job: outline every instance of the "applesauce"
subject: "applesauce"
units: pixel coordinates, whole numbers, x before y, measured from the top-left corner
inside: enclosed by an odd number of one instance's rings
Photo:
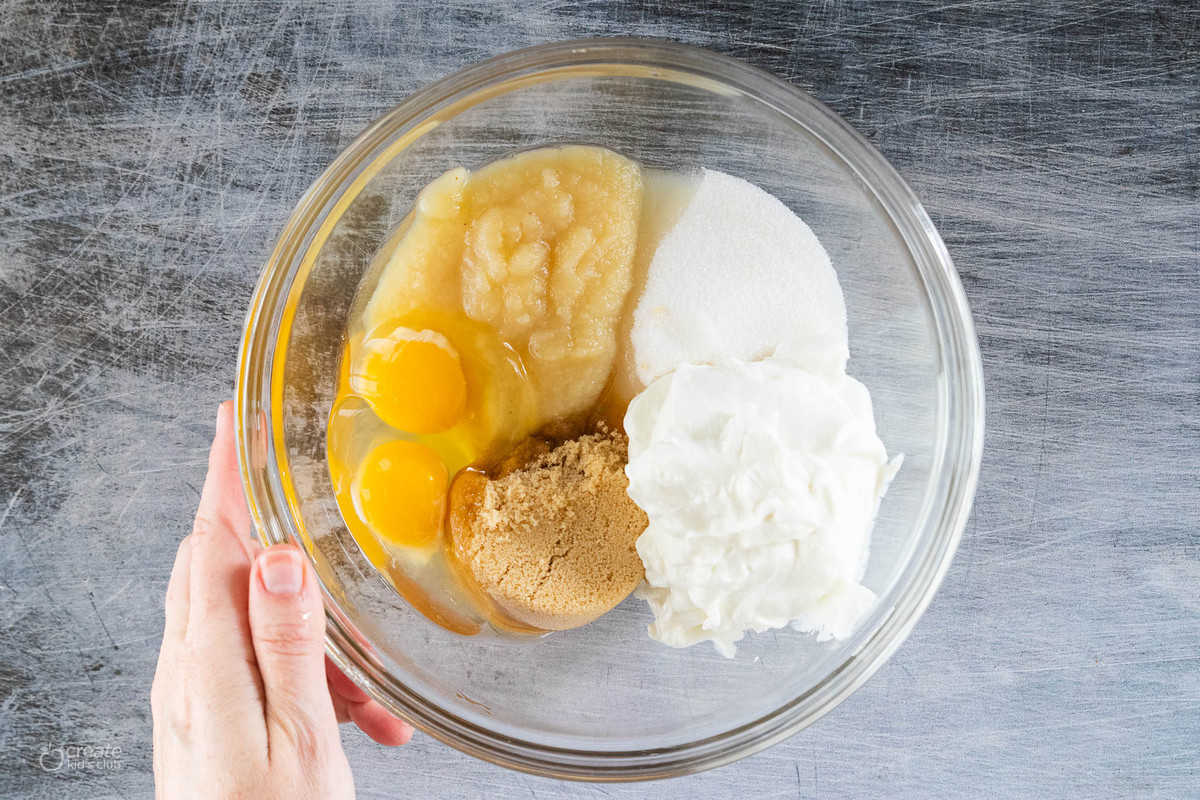
[[[591,145],[535,149],[493,163],[471,174],[464,168],[452,169],[427,186],[419,196],[405,233],[387,264],[363,315],[363,328],[369,330],[385,320],[414,309],[459,311],[491,328],[521,355],[538,400],[538,428],[585,413],[594,405],[609,377],[617,350],[617,331],[624,302],[631,286],[642,195],[642,173],[637,164],[609,150]]]

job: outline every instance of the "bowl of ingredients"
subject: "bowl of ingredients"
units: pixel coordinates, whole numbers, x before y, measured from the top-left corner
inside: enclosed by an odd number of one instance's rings
[[[238,376],[239,445],[248,501],[263,542],[302,542],[323,585],[330,657],[380,703],[431,735],[490,762],[545,775],[601,781],[665,777],[717,766],[761,749],[813,722],[865,681],[902,642],[932,597],[951,559],[969,511],[982,450],[983,390],[978,350],[961,286],[940,238],[916,198],[882,157],[822,103],[764,72],[696,48],[639,40],[593,40],[548,45],[507,54],[461,71],[406,100],[360,135],[302,197],[270,258],[248,313]]]

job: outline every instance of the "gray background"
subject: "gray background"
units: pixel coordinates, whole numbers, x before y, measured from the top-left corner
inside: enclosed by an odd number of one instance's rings
[[[769,0],[685,11],[673,4],[390,2],[359,3],[223,2],[111,7],[75,2],[0,3],[0,797],[144,797],[152,791],[148,692],[160,635],[162,595],[176,541],[190,528],[217,402],[230,395],[240,325],[257,273],[293,203],[333,156],[368,122],[419,86],[474,61],[521,45],[590,34],[644,34],[702,44],[768,69],[825,100],[883,151],[920,194],[956,260],[977,320],[988,385],[988,439],[975,511],[943,588],[908,642],[866,686],[818,724],[767,752],[715,772],[657,784],[585,786],[527,777],[474,761],[420,735],[405,749],[389,752],[348,728],[343,735],[362,797],[752,797],[1197,796],[1200,784],[1200,101],[1200,16],[1194,3],[940,2],[806,5]],[[42,744],[120,745],[120,767],[47,773],[37,766]]]

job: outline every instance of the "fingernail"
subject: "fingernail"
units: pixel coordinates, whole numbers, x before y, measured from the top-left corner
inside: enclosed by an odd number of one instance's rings
[[[303,581],[303,567],[300,553],[289,547],[268,549],[259,557],[261,579],[264,587],[269,593],[277,595],[294,595],[300,591]]]
[[[223,426],[228,426],[232,425],[233,413],[232,401],[222,401],[218,406],[215,426],[215,430],[218,436]]]

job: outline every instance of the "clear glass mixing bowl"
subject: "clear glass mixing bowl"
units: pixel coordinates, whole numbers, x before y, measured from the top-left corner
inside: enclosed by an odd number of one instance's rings
[[[881,155],[822,103],[766,73],[702,50],[649,40],[594,40],[552,44],[507,54],[456,73],[411,97],[364,131],[306,192],[286,225],[252,299],[240,357],[237,393],[241,463],[251,511],[263,543],[301,540],[310,552],[326,596],[328,653],[339,666],[384,706],[451,746],[498,764],[549,776],[601,780],[666,777],[718,766],[766,747],[815,721],[865,681],[903,641],[937,589],[963,530],[976,482],[983,436],[983,390],[979,355],[964,294],[944,245],[915,196]],[[606,146],[654,168],[710,167],[743,177],[779,197],[811,226],[830,253],[846,295],[851,349],[850,372],[871,389],[882,441],[906,460],[881,506],[865,581],[880,599],[855,636],[824,644],[790,629],[746,637],[735,660],[722,659],[709,644],[674,651],[647,638],[648,609],[632,598],[592,625],[531,641],[459,636],[442,629],[408,606],[368,563],[341,521],[326,466],[324,433],[347,314],[360,278],[423,186],[453,165],[476,167],[518,150],[573,141]]]

